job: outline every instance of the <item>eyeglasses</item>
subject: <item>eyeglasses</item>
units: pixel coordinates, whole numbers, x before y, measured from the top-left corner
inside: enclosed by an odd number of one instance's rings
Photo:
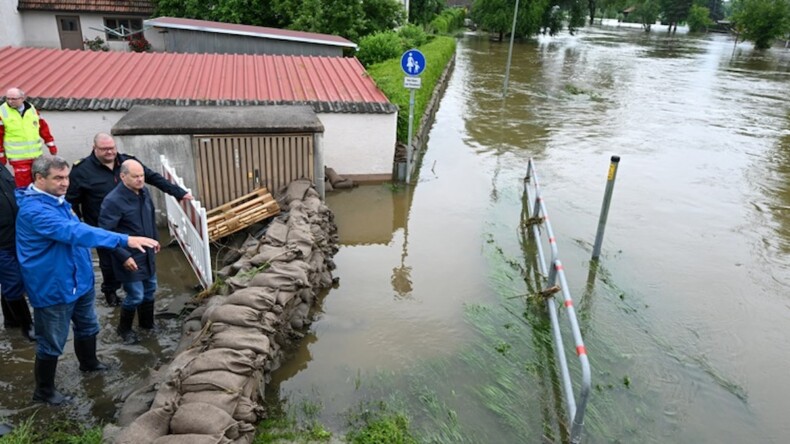
[[[25,98],[23,97],[6,97],[7,100],[22,100]]]
[[[96,147],[95,149],[100,152],[106,153],[117,150],[115,146],[110,146],[112,147]]]

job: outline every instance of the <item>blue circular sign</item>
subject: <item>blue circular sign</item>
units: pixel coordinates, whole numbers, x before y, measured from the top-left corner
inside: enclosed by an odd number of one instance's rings
[[[424,71],[426,63],[424,55],[418,49],[412,49],[405,51],[401,58],[401,67],[405,74],[412,76],[418,76]]]

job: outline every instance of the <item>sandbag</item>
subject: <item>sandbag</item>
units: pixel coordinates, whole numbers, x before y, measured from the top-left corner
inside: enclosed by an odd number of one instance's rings
[[[248,349],[253,351],[258,354],[270,355],[270,343],[269,338],[258,329],[214,324],[211,328],[211,335],[202,339],[206,348],[218,348],[225,347],[240,350]]]
[[[207,350],[185,365],[181,373],[181,377],[187,377],[191,375],[207,371],[222,370],[229,371],[241,375],[248,375],[254,370],[261,367],[263,357],[259,357],[251,350],[236,350],[228,348],[216,348]]]
[[[160,408],[150,410],[142,415],[133,422],[118,435],[116,439],[116,444],[135,444],[148,443],[152,442],[158,438],[165,436],[168,432],[170,421],[174,413],[174,406],[169,404]]]
[[[211,435],[189,434],[185,434],[183,435],[170,435],[161,437],[153,441],[152,444],[231,444],[233,441],[227,438],[223,435]]]
[[[282,218],[278,217],[272,222],[267,230],[264,240],[265,243],[277,246],[281,246],[285,244],[288,237],[289,227]]]
[[[262,312],[270,310],[276,302],[278,290],[261,287],[251,287],[238,290],[228,296],[226,303],[229,304],[246,306]]]
[[[182,393],[194,392],[208,390],[217,390],[234,391],[240,389],[247,382],[248,376],[242,375],[227,371],[221,370],[215,370],[198,373],[188,376],[181,380],[180,391]]]
[[[196,401],[195,403],[182,403],[172,417],[170,424],[171,433],[178,435],[183,434],[223,435],[231,439],[235,439],[239,437],[238,422],[231,417],[228,413],[213,405]]]
[[[251,286],[275,288],[282,290],[297,290],[309,286],[309,280],[306,270],[310,268],[304,261],[296,260],[295,261],[287,262],[276,261],[271,264],[270,268],[261,273],[257,274],[250,282]]]
[[[248,397],[240,396],[235,409],[232,414],[232,416],[235,420],[242,421],[253,424],[258,422],[258,420],[263,418],[265,414],[265,409],[260,405],[255,402]]]
[[[229,414],[234,414],[238,408],[239,404],[243,398],[241,392],[242,389],[236,391],[212,390],[185,393],[180,397],[183,404],[201,402],[210,404],[220,409]]]
[[[260,249],[258,254],[250,258],[250,262],[257,267],[276,260],[285,261],[291,261],[301,256],[301,251],[295,245],[288,244],[281,246],[267,245],[263,245]]]
[[[207,317],[209,322],[218,322],[241,327],[259,327],[262,322],[262,316],[261,312],[247,306],[239,305],[225,304],[217,307],[209,313]]]

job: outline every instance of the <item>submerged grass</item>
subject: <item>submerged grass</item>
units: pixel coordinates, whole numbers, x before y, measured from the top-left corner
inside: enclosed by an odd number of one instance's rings
[[[101,426],[87,427],[71,421],[59,421],[51,423],[42,423],[37,421],[34,414],[18,425],[10,434],[0,438],[0,444],[100,444],[102,440],[102,430]]]

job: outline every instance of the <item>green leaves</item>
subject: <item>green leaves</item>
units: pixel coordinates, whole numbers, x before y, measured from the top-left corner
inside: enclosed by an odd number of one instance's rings
[[[741,34],[741,38],[753,42],[757,50],[769,49],[775,38],[782,37],[790,32],[790,0],[740,0],[734,4],[734,13],[732,18]]]

